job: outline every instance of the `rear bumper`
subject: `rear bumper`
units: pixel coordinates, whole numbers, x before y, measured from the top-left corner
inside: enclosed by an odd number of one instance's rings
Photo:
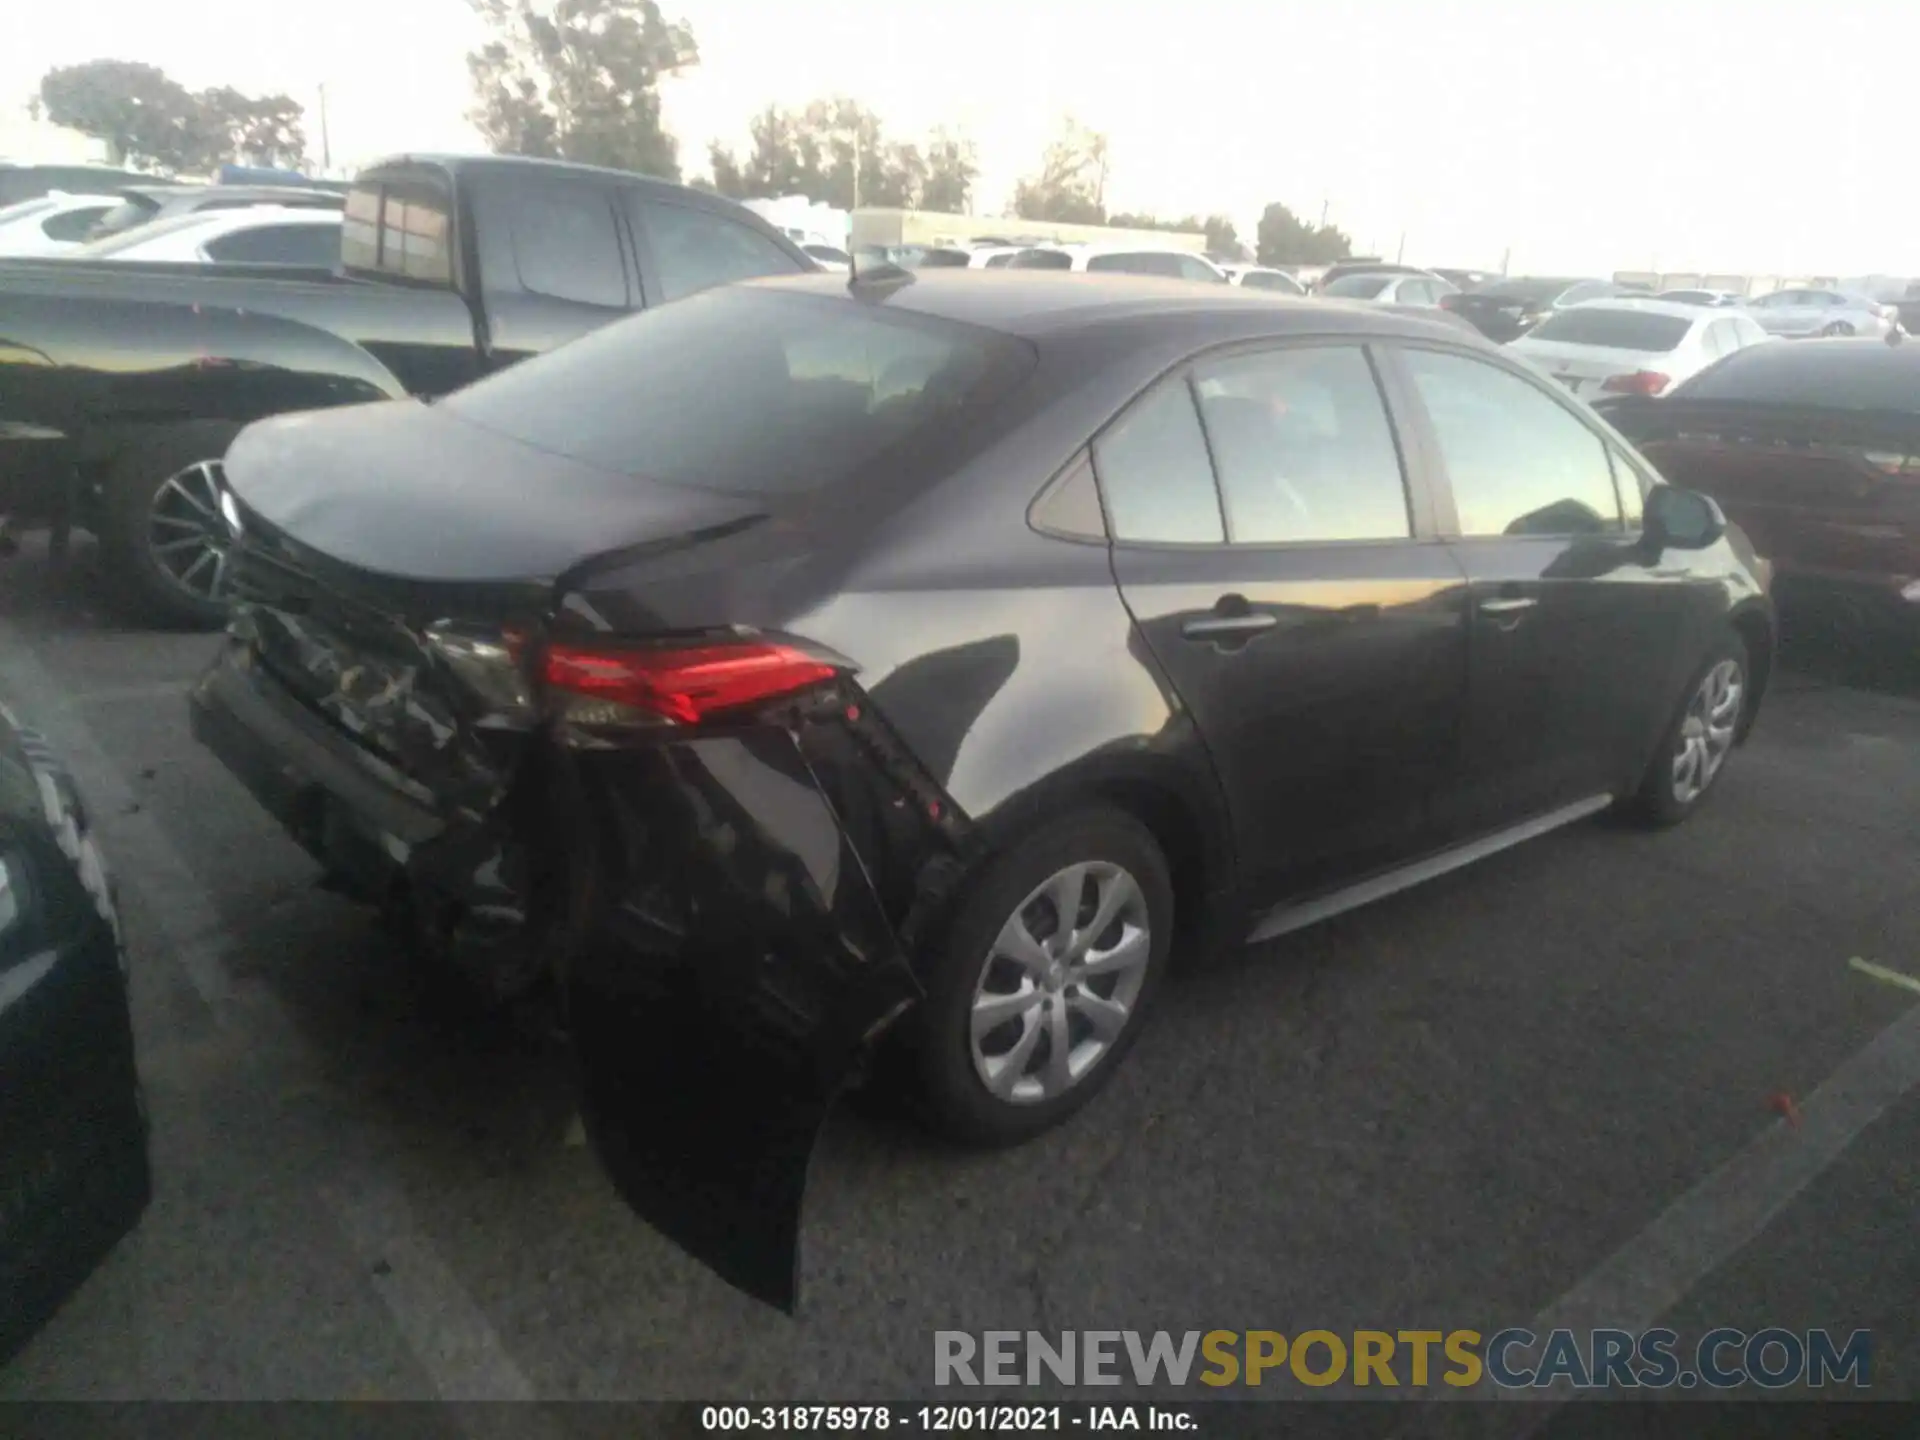
[[[790,1311],[797,1306],[802,1203],[809,1158],[830,1108],[882,1031],[922,995],[875,887],[872,851],[860,852],[842,822],[848,779],[882,783],[883,773],[849,758],[859,748],[831,722],[799,723],[785,722],[605,749],[547,749],[552,771],[539,787],[541,818],[512,840],[564,859],[560,901],[518,897],[558,981],[580,1070],[587,1134],[612,1181],[637,1213],[743,1291]],[[234,642],[191,692],[192,730],[311,853],[373,898],[432,874],[490,874],[484,824],[454,826],[278,685]],[[832,772],[842,804],[830,800],[819,774]]]

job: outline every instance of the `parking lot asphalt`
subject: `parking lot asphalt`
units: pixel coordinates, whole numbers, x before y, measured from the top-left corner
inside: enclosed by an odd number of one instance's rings
[[[1920,1234],[1912,1225],[1920,1103],[1899,1066],[1920,1055],[1914,993],[1849,967],[1850,956],[1920,975],[1920,682],[1894,676],[1889,694],[1855,687],[1817,644],[1777,683],[1755,734],[1704,811],[1677,831],[1645,835],[1602,817],[1265,948],[1179,968],[1151,1028],[1102,1099],[1066,1128],[1009,1153],[954,1153],[861,1104],[836,1112],[812,1172],[799,1319],[740,1297],[629,1214],[578,1140],[567,1060],[558,1042],[459,1016],[434,999],[364,911],[315,888],[315,869],[187,734],[183,694],[213,641],[125,630],[95,610],[84,547],[65,573],[32,540],[0,569],[0,696],[26,710],[74,765],[118,872],[133,953],[135,1020],[153,1120],[157,1195],[143,1223],[0,1380],[0,1398],[899,1399],[930,1394],[936,1329],[1502,1329],[1600,1297],[1614,1324],[1873,1329],[1873,1395],[1920,1398]],[[1899,1058],[1888,1093],[1837,1131],[1789,1126],[1771,1097],[1808,1098],[1875,1044]],[[1781,1189],[1744,1197],[1736,1182],[1755,1155]],[[1659,1272],[1652,1288],[1621,1287],[1621,1264]],[[1796,1144],[1829,1148],[1794,1171]],[[1683,1221],[1714,1243],[1673,1241]]]

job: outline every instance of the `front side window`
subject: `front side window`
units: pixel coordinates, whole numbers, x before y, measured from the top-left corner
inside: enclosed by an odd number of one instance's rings
[[[1168,543],[1220,543],[1224,538],[1219,498],[1192,390],[1183,379],[1163,381],[1093,444],[1093,459],[1114,540]]]
[[[1195,370],[1195,388],[1225,507],[1229,540],[1238,543],[1335,542],[1404,539],[1412,534],[1399,455],[1372,369],[1361,347],[1349,345],[1289,348],[1213,362]]]
[[[799,273],[799,263],[767,237],[735,221],[703,209],[664,202],[644,201],[634,205],[648,240],[664,301],[676,300],[718,286],[767,275]]]
[[[1432,421],[1453,491],[1461,534],[1466,537],[1587,534],[1619,530],[1621,519],[1603,440],[1572,413],[1533,384],[1491,364],[1466,356],[1410,348],[1403,352],[1419,396]]]

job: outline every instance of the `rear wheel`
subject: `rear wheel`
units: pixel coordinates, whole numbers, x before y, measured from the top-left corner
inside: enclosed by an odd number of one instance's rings
[[[1715,646],[1700,669],[1645,776],[1631,808],[1643,819],[1658,826],[1676,825],[1699,807],[1720,775],[1735,744],[1750,692],[1750,670],[1747,649],[1737,634],[1729,633]]]
[[[107,587],[130,620],[179,628],[212,629],[223,623],[227,607],[225,595],[229,549],[234,537],[220,510],[221,460],[237,429],[216,421],[153,428],[125,447],[113,463],[106,482],[100,535]]]
[[[1010,1144],[1055,1126],[1093,1097],[1132,1047],[1166,961],[1173,919],[1172,889],[1165,858],[1147,830],[1125,812],[1102,807],[1064,816],[993,860],[960,905],[929,977],[929,993],[918,1013],[915,1052],[923,1101],[933,1123],[955,1138],[983,1144]]]

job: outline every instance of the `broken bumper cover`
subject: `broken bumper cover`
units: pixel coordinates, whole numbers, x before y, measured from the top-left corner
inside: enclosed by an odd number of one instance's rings
[[[829,1110],[880,1033],[921,995],[868,872],[792,729],[756,725],[733,732],[573,752],[558,813],[589,862],[564,955],[553,956],[579,1065],[588,1138],[617,1189],[641,1217],[746,1293],[791,1312],[798,1304],[799,1242],[807,1164]],[[191,692],[192,731],[324,865],[354,874],[369,897],[419,869],[425,855],[462,844],[438,811],[378,761],[258,670],[242,646],[232,644]]]

